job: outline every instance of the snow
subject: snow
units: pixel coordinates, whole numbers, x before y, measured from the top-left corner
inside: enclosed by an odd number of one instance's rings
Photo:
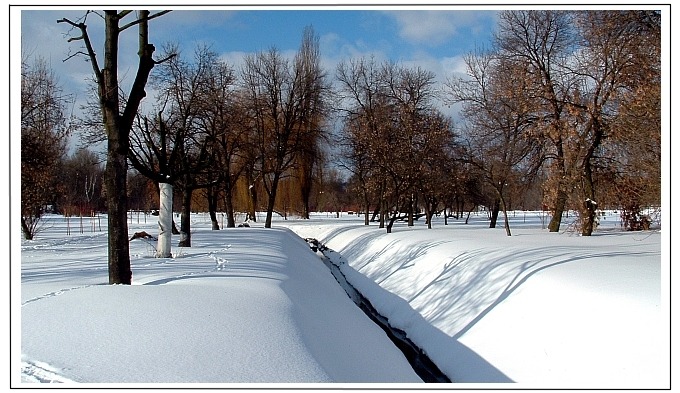
[[[88,217],[80,234],[80,223],[71,218],[68,236],[65,217],[49,215],[46,228],[34,241],[21,240],[21,276],[13,280],[13,294],[13,335],[21,334],[20,348],[12,342],[12,386],[30,387],[35,382],[59,382],[78,387],[103,383],[124,386],[230,386],[357,387],[392,386],[420,388],[422,382],[386,335],[351,302],[323,263],[301,238],[314,237],[330,248],[326,255],[394,327],[401,329],[460,387],[653,389],[670,387],[670,268],[666,232],[621,232],[615,213],[603,217],[595,236],[581,237],[569,229],[553,234],[542,228],[545,218],[539,213],[518,212],[510,218],[514,236],[508,237],[502,228],[489,229],[485,214],[472,217],[468,225],[452,219],[446,227],[439,218],[431,231],[420,221],[413,228],[396,222],[392,235],[354,215],[317,214],[310,220],[276,220],[271,230],[251,221],[251,227],[212,231],[206,214],[192,217],[192,248],[173,248],[173,258],[155,258],[155,242],[137,239],[131,242],[133,286],[108,285],[106,235]],[[131,214],[129,230],[157,233],[157,217]]]

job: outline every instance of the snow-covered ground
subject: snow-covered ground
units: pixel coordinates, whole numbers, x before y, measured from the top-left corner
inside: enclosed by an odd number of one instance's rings
[[[539,213],[516,212],[511,220],[513,236],[508,238],[502,228],[489,229],[485,215],[473,216],[468,226],[452,219],[447,227],[438,219],[430,231],[419,221],[413,228],[397,222],[392,235],[354,215],[317,214],[310,220],[277,220],[272,230],[253,226],[212,232],[205,214],[193,217],[192,248],[173,248],[174,258],[154,259],[153,243],[137,239],[130,242],[134,286],[107,286],[106,233],[99,231],[99,221],[84,220],[82,235],[79,220],[70,219],[70,236],[63,216],[49,216],[46,229],[33,241],[20,241],[21,269],[12,268],[12,385],[27,386],[31,382],[63,382],[70,384],[122,383],[146,386],[169,384],[230,384],[302,386],[376,386],[372,383],[417,387],[420,380],[386,336],[349,300],[320,260],[299,237],[315,237],[331,249],[327,255],[395,328],[403,329],[460,388],[486,386],[520,388],[666,388],[670,386],[670,248],[665,231],[621,232],[616,214],[607,215],[593,237],[582,237],[569,230],[552,234],[541,228],[546,218]],[[143,230],[156,234],[156,217],[131,215],[130,233]]]

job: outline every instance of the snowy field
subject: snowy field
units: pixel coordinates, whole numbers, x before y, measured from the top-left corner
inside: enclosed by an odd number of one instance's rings
[[[365,387],[392,386],[421,388],[420,380],[388,338],[347,297],[315,253],[299,238],[314,237],[331,249],[326,254],[394,327],[404,330],[456,385],[451,387],[656,389],[670,387],[670,246],[666,231],[621,232],[617,214],[606,215],[594,237],[582,237],[569,229],[570,218],[565,218],[564,232],[547,233],[547,218],[538,212],[516,212],[511,218],[512,237],[507,237],[503,228],[489,229],[485,214],[471,217],[470,222],[436,220],[431,231],[420,221],[413,228],[396,222],[392,235],[354,215],[316,214],[311,220],[279,219],[270,231],[258,226],[212,231],[206,214],[193,216],[192,248],[173,248],[173,258],[154,259],[154,242],[136,239],[131,242],[133,286],[108,286],[105,218],[66,221],[63,216],[47,216],[45,230],[34,240],[12,245],[12,386],[32,387],[34,382],[63,382],[60,386],[99,387],[101,383],[122,387],[205,386]],[[130,234],[143,230],[157,235],[156,217],[131,214]]]

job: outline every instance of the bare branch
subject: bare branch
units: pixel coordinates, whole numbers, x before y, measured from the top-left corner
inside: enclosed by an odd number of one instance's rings
[[[152,14],[146,19],[149,20],[159,17],[168,13],[172,11],[170,10],[163,10],[165,11],[160,11],[154,14]]]
[[[170,60],[176,56],[177,56],[177,53],[172,53],[174,54],[171,54],[165,58],[157,61],[154,61],[154,64],[159,65],[157,64],[161,64]]]
[[[62,18],[62,19],[57,20],[57,23],[66,23],[76,28],[80,28],[80,24],[74,22],[66,18]]]
[[[84,23],[76,23],[66,18],[62,18],[57,21],[57,23],[66,23],[77,29],[81,30],[81,36],[69,38],[68,41],[69,42],[80,40],[84,41],[85,46],[87,51],[86,55],[89,59],[92,64],[93,69],[95,76],[97,80],[101,80],[101,71],[99,68],[95,52],[92,46],[87,30],[87,25]],[[65,61],[79,54],[85,54],[84,52],[79,51],[69,56],[63,61]]]
[[[123,10],[125,11],[121,11],[118,15],[118,18],[121,19],[122,19],[126,16],[132,12],[132,10]]]
[[[86,53],[82,51],[78,51],[74,53],[67,56],[63,61],[64,62],[68,61],[69,60],[74,57],[75,57],[79,55],[87,56],[87,53]]]
[[[121,32],[125,30],[130,27],[134,26],[144,21],[148,21],[168,13],[172,10],[163,10],[165,11],[160,11],[145,18],[140,18],[133,21],[121,27],[120,30]],[[122,16],[128,15],[129,11],[124,15]]]

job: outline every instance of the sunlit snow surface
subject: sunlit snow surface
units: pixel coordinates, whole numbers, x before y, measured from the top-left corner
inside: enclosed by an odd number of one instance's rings
[[[394,327],[402,329],[457,384],[508,383],[507,387],[567,388],[664,388],[670,385],[668,245],[661,232],[621,232],[615,214],[606,217],[593,237],[582,237],[570,230],[548,234],[540,213],[517,213],[511,220],[513,236],[507,237],[503,228],[489,229],[484,215],[473,216],[470,222],[436,220],[430,231],[419,221],[414,228],[397,222],[392,235],[356,216],[318,214],[310,220],[279,219],[270,231],[251,223],[251,227],[211,231],[206,215],[193,216],[192,248],[173,248],[174,258],[154,259],[154,242],[136,239],[130,243],[134,286],[107,286],[106,234],[99,231],[100,220],[84,219],[82,235],[79,220],[66,220],[60,216],[48,216],[45,229],[34,241],[21,241],[21,269],[20,296],[13,296],[13,313],[20,314],[21,347],[13,346],[13,383],[44,382],[80,383],[281,384],[324,386],[331,384],[411,384],[420,380],[384,334],[353,305],[321,262],[300,237],[315,237],[331,249],[327,254]],[[132,214],[129,233],[142,230],[156,234],[156,217]],[[105,231],[105,215],[100,224]]]

